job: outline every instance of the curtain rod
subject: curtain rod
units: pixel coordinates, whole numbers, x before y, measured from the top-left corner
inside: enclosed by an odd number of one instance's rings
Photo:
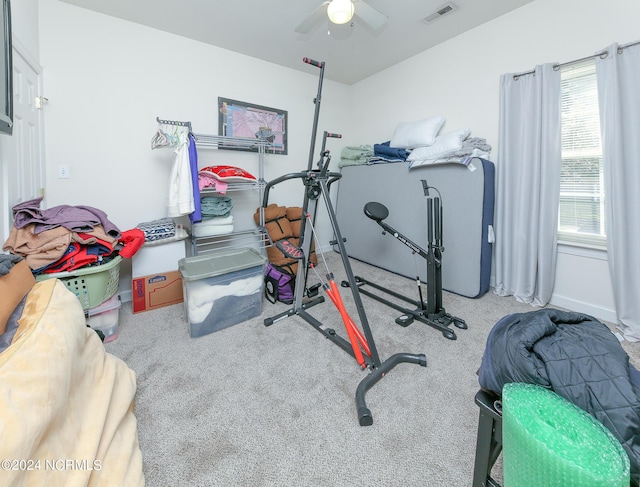
[[[609,54],[608,50],[605,50],[599,53],[598,53],[575,60],[557,64],[553,66],[553,70],[557,70],[562,67],[571,65],[575,64],[591,59],[598,57],[605,59]],[[640,44],[640,41],[636,41],[622,46],[618,46],[617,51],[618,54],[621,54],[623,50],[629,47]],[[529,71],[513,75],[513,80],[518,80],[522,76],[533,74],[536,72],[534,70]]]

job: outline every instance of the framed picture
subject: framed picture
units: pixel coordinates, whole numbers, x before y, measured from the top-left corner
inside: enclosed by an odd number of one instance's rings
[[[288,116],[287,111],[272,108],[264,106],[251,104],[226,98],[218,97],[218,123],[219,127],[218,134],[229,137],[256,138],[264,138],[271,143],[266,152],[287,155],[287,128]],[[219,148],[251,151],[257,152],[257,147],[245,148],[235,147],[226,147],[222,142]]]

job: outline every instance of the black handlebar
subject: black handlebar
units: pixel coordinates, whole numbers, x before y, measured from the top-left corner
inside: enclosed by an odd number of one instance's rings
[[[266,183],[263,196],[262,207],[265,208],[268,206],[269,196],[270,189],[274,186],[282,182],[292,179],[297,179],[295,178],[304,179],[313,178],[320,175],[320,171],[316,170],[306,171],[293,173],[289,173],[274,179]],[[327,179],[327,187],[342,177],[342,173],[330,172],[325,175]]]
[[[324,66],[324,62],[319,62],[307,57],[303,57],[303,62],[309,64],[310,64],[316,67],[321,68]]]

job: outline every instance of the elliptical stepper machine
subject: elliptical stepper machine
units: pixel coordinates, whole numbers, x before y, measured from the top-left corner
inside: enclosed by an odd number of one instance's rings
[[[383,235],[388,233],[409,248],[414,253],[426,259],[427,265],[427,299],[424,303],[419,275],[416,278],[419,300],[417,301],[357,276],[355,278],[361,293],[399,311],[403,314],[396,319],[396,323],[402,326],[408,326],[416,320],[428,325],[442,332],[443,336],[451,340],[456,340],[458,335],[448,326],[452,324],[460,329],[468,329],[465,321],[446,312],[442,299],[442,253],[444,249],[443,242],[443,214],[440,195],[436,188],[430,187],[425,180],[421,180],[424,194],[427,198],[427,229],[428,249],[424,249],[385,222],[389,214],[387,207],[378,202],[368,202],[363,208],[364,214],[383,228]],[[412,310],[367,290],[364,286],[369,286],[388,295],[415,306]],[[432,197],[429,193],[429,188],[438,192],[438,196]],[[341,286],[346,287],[350,285],[347,281],[343,281]]]
[[[399,363],[411,363],[426,367],[427,363],[425,354],[396,353],[384,361],[380,359],[349,260],[330,198],[329,189],[330,185],[341,178],[341,173],[329,172],[330,151],[326,150],[326,138],[340,138],[340,134],[333,134],[325,131],[317,169],[313,169],[313,163],[325,63],[303,58],[304,62],[320,69],[317,97],[314,99],[315,110],[307,171],[287,174],[266,183],[262,207],[267,208],[270,190],[276,185],[286,180],[299,179],[304,183],[303,217],[301,222],[299,250],[292,253],[300,259],[297,271],[293,305],[289,310],[264,320],[264,326],[270,326],[281,320],[294,315],[299,316],[328,339],[354,358],[360,367],[367,370],[368,374],[359,384],[356,390],[355,399],[359,423],[362,427],[373,424],[373,415],[366,405],[365,393]],[[319,321],[309,313],[308,309],[325,301],[323,296],[310,297],[317,295],[317,288],[309,292],[307,288],[307,278],[309,270],[317,272],[314,266],[309,260],[315,236],[314,226],[316,221],[319,200],[324,201],[328,215],[336,240],[330,244],[338,246],[341,258],[357,312],[362,331],[348,314],[333,276],[327,267],[326,281],[322,284],[324,290],[339,311],[348,336],[348,340],[339,335],[337,331]]]

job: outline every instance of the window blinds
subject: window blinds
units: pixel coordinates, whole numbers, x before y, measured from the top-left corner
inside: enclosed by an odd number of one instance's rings
[[[605,247],[605,207],[602,153],[600,139],[600,130],[595,62],[591,60],[579,64],[563,67],[561,73],[561,137],[562,161],[558,232],[558,242],[599,247]]]

